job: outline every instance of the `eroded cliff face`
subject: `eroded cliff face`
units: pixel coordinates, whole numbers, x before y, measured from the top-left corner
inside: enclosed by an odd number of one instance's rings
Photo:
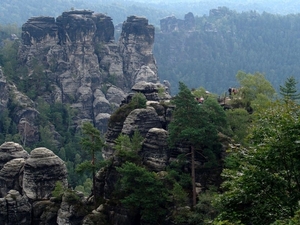
[[[22,45],[19,51],[20,63],[28,69],[28,73],[23,73],[21,79],[37,80],[41,84],[35,87],[38,96],[51,104],[58,102],[70,105],[77,113],[73,120],[73,126],[79,126],[83,120],[93,122],[98,129],[105,133],[107,128],[107,122],[113,110],[118,107],[126,95],[136,83],[141,81],[154,82],[159,82],[155,60],[152,53],[154,38],[154,27],[148,24],[148,19],[133,16],[129,17],[123,24],[121,36],[118,42],[114,42],[114,28],[111,17],[102,14],[84,10],[65,12],[57,18],[47,17],[38,17],[29,19],[22,27]],[[43,77],[36,76],[38,67]]]
[[[22,225],[39,224],[56,224],[57,213],[59,206],[53,202],[50,201],[56,182],[60,182],[65,189],[68,185],[67,180],[67,171],[66,166],[63,161],[50,150],[45,148],[35,148],[29,155],[20,144],[12,142],[5,142],[0,147],[1,162],[0,169],[0,223],[9,225],[18,224]]]

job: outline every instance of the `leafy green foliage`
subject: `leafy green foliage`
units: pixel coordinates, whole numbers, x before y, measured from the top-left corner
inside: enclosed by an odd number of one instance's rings
[[[75,187],[75,190],[78,191],[82,192],[85,196],[89,196],[91,192],[92,188],[92,180],[89,178],[87,178],[85,182],[84,181],[83,185],[79,185]]]
[[[114,147],[115,151],[116,149],[116,154],[120,159],[122,161],[127,161],[139,164],[141,163],[141,159],[138,154],[138,151],[141,149],[142,145],[143,138],[140,133],[136,130],[131,139],[128,135],[120,134],[116,140],[115,139],[116,144]]]
[[[184,167],[186,166],[187,156],[186,156],[182,154],[178,156],[177,159],[171,162],[170,163],[166,169],[167,173],[166,179],[169,180],[172,185],[176,183],[178,183],[183,189],[187,190],[191,189],[191,177],[185,172],[184,171]]]
[[[226,118],[234,139],[237,143],[246,143],[243,141],[246,136],[247,136],[248,132],[248,127],[250,124],[251,119],[250,115],[246,110],[241,108],[236,108],[238,109],[228,110],[226,112]]]
[[[248,112],[252,112],[253,111],[253,107],[252,102],[256,100],[258,97],[262,100],[263,98],[266,102],[265,106],[266,105],[273,99],[275,94],[275,90],[269,81],[265,79],[264,75],[260,73],[251,74],[243,72],[244,71],[239,71],[236,76],[237,79],[241,86],[239,90],[239,95],[237,96],[240,96],[244,105],[244,107]],[[260,102],[259,106],[263,106],[262,102]]]
[[[220,208],[219,221],[226,220],[233,222],[240,221],[245,224],[270,224],[276,220],[292,217],[298,209],[298,201],[300,197],[299,166],[300,166],[299,143],[299,131],[300,121],[299,119],[300,107],[293,102],[286,104],[279,102],[274,102],[269,108],[255,114],[253,126],[249,138],[249,143],[253,146],[248,148],[242,148],[230,154],[228,168],[223,171],[223,175],[226,180],[223,184],[225,192],[219,196],[218,201]]]
[[[65,190],[64,186],[63,186],[62,182],[58,181],[57,180],[54,190],[52,192],[52,196],[60,200],[61,200],[63,194]]]
[[[166,214],[167,190],[164,186],[161,180],[159,180],[156,174],[148,171],[144,168],[138,166],[130,162],[126,162],[120,167],[116,169],[121,175],[120,185],[120,189],[123,193],[124,197],[121,199],[121,203],[133,210],[140,210],[140,216],[142,221],[147,222],[147,224],[159,224],[163,221]]]
[[[297,211],[293,217],[291,218],[282,220],[278,220],[271,224],[274,225],[296,225],[300,224],[300,211]]]
[[[193,225],[202,224],[212,224],[213,219],[216,217],[217,213],[216,209],[212,204],[214,200],[217,193],[214,187],[210,187],[211,189],[205,191],[199,194],[198,199],[199,199],[197,204],[194,209],[194,211],[190,212],[189,215],[188,220],[189,224]]]

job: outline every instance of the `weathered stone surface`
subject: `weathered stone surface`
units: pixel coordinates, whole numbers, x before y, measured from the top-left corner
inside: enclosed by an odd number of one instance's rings
[[[169,159],[169,150],[167,140],[168,136],[168,132],[166,130],[158,128],[151,128],[148,132],[143,143],[141,152],[140,153],[143,159],[143,163],[150,169],[157,172],[161,171],[165,169]]]
[[[53,202],[49,200],[44,200],[42,201],[37,201],[32,203],[32,224],[37,224],[52,225],[57,224],[56,222],[57,218],[57,214],[60,206],[60,203],[56,202]]]
[[[162,83],[155,83],[143,81],[141,81],[137,83],[132,87],[133,92],[134,91],[143,93],[148,101],[152,101],[169,100],[172,98],[166,90],[166,86],[161,84]]]
[[[73,224],[82,224],[82,221],[84,217],[88,214],[88,211],[86,211],[84,203],[84,198],[83,194],[75,191],[66,191],[64,193],[60,207],[59,211],[58,209],[57,221],[56,221],[58,225]],[[76,196],[77,200],[73,200],[74,196]]]
[[[28,158],[29,154],[23,148],[20,144],[12,142],[4,142],[0,147],[0,169],[2,169],[4,165],[8,162],[13,159],[20,158],[24,158],[24,159]]]
[[[58,32],[58,28],[54,17],[34,17],[30,19],[29,19],[27,23],[25,23],[22,27],[23,32],[22,33],[22,41],[23,39],[25,45],[32,45],[38,42],[39,42],[43,41],[49,45],[53,44],[53,43],[57,38]]]
[[[122,101],[126,96],[125,92],[121,89],[115,86],[112,86],[108,88],[106,95],[107,100],[112,104],[118,105],[118,106],[120,105]]]
[[[184,20],[178,19],[176,17],[172,16],[161,19],[160,22],[161,31],[164,32],[184,31],[191,31],[195,29],[195,19],[193,13],[190,12],[185,15]]]
[[[3,198],[0,198],[0,224],[11,225],[31,225],[31,206],[26,197],[27,196],[22,196],[18,191],[14,190],[10,190],[7,195]]]
[[[0,113],[3,113],[3,110],[7,108],[7,106],[9,98],[9,94],[6,78],[3,73],[2,68],[1,70],[1,65],[0,68]]]
[[[148,132],[151,128],[161,128],[162,126],[160,122],[160,119],[155,110],[153,107],[149,107],[145,109],[136,109],[134,110],[129,114],[124,122],[122,133],[127,135],[132,136],[135,130],[138,130],[143,137],[145,137]]]
[[[142,17],[130,16],[123,24],[122,28],[122,32],[119,40],[120,52],[123,57],[123,62],[124,74],[127,79],[129,78],[129,89],[136,83],[136,79],[143,65],[147,65],[149,69],[155,74],[157,74],[157,67],[152,53],[152,49],[154,41],[154,26],[148,24],[148,20]]]
[[[21,193],[22,193],[22,182],[25,159],[23,158],[16,158],[18,159],[13,159],[6,163],[2,169],[0,171],[0,197],[2,197],[6,195],[9,191],[9,190],[13,189]]]
[[[111,18],[103,14],[96,14],[92,11],[84,10],[75,10],[64,13],[56,19],[49,17],[36,17],[28,20],[22,27],[24,44],[20,47],[19,56],[20,60],[24,65],[28,67],[29,73],[23,76],[30,76],[33,72],[34,64],[39,64],[43,67],[52,88],[51,93],[43,93],[41,97],[50,102],[60,102],[64,104],[70,104],[73,109],[77,111],[77,115],[73,121],[75,126],[79,126],[83,120],[95,121],[95,119],[99,114],[106,113],[111,114],[114,109],[120,104],[125,95],[137,81],[143,80],[154,82],[158,82],[157,70],[152,51],[154,39],[154,27],[148,24],[148,19],[133,16],[129,17],[123,25],[121,37],[118,43],[114,43],[114,27]],[[102,121],[97,123],[97,128],[106,132],[106,123],[102,116]],[[99,90],[103,90],[107,89],[103,96],[99,97]],[[24,130],[21,126],[19,130]]]
[[[31,151],[30,157],[26,161],[24,169],[23,184],[23,190],[27,197],[32,200],[47,199],[51,196],[51,193],[54,189],[56,182],[59,181],[65,186],[67,186],[67,171],[66,166],[63,161],[50,150],[46,148],[37,148]]]

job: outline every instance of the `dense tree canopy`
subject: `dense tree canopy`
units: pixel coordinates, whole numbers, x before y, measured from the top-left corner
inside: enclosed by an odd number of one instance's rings
[[[299,180],[300,162],[299,140],[300,130],[300,122],[299,118],[300,106],[291,101],[287,104],[277,101],[272,104],[269,108],[256,113],[255,121],[250,132],[249,141],[251,147],[245,148],[241,148],[233,152],[227,160],[228,168],[224,170],[223,175],[225,180],[223,187],[225,191],[219,198],[219,203],[221,207],[220,220],[228,220],[232,222],[240,221],[244,224],[251,224],[255,225],[266,224],[270,224],[276,220],[292,217],[298,209],[298,203],[300,196],[300,184]]]

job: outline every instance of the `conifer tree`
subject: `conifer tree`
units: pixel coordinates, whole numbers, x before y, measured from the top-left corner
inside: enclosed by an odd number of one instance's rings
[[[104,145],[104,141],[102,139],[100,135],[100,131],[94,127],[91,123],[84,123],[82,127],[82,131],[83,137],[80,143],[83,149],[85,150],[90,154],[91,158],[91,162],[87,161],[86,161],[82,163],[77,166],[76,171],[80,172],[87,171],[92,171],[93,185],[93,189],[94,203],[96,203],[95,192],[95,181],[96,161],[96,153],[101,151]]]
[[[175,97],[173,102],[176,106],[173,112],[173,118],[168,128],[169,132],[169,140],[170,146],[180,142],[186,142],[190,144],[191,153],[191,167],[193,202],[194,207],[196,204],[195,169],[195,152],[198,151],[204,156],[210,165],[214,165],[210,161],[215,159],[216,152],[213,152],[219,147],[215,146],[218,142],[217,136],[218,128],[226,123],[224,112],[218,104],[211,99],[206,100],[203,105],[199,105],[186,85],[180,82],[179,85],[179,94]]]
[[[290,77],[286,79],[288,80],[285,81],[285,85],[283,86],[280,85],[280,93],[284,98],[285,101],[291,100],[294,101],[300,99],[300,94],[296,92],[298,91],[297,90],[296,86],[298,82],[297,82],[293,76]]]

